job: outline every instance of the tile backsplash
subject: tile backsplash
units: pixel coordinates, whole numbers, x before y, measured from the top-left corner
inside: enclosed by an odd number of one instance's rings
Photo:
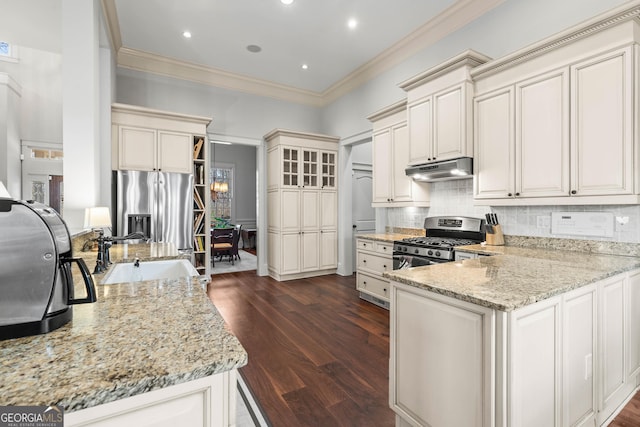
[[[428,216],[457,215],[476,217],[484,217],[485,212],[493,212],[497,214],[505,234],[526,236],[566,238],[588,240],[598,240],[631,243],[640,243],[640,205],[537,206],[519,206],[515,207],[493,206],[474,206],[473,197],[473,180],[469,179],[437,182],[431,184],[431,208],[380,208],[376,210],[377,220],[376,227],[379,232],[384,231],[385,227],[402,227],[419,228],[423,227],[424,218]],[[551,212],[611,212],[616,217],[628,217],[628,222],[621,226],[616,223],[614,229],[614,234],[612,238],[602,238],[587,236],[555,235],[550,233]]]

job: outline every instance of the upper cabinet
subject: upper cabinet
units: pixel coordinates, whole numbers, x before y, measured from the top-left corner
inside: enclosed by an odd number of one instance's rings
[[[373,183],[372,206],[377,207],[408,206],[429,206],[429,184],[415,182],[404,172],[410,161],[410,155],[409,132],[406,119],[406,101],[401,101],[375,113],[367,118],[373,123],[372,159],[373,163]]]
[[[119,104],[113,104],[112,109],[112,170],[119,170],[164,171],[164,172],[193,173],[193,137],[206,135],[206,125],[212,119],[148,109],[141,107]]]
[[[475,180],[475,199],[477,204],[506,205],[593,204],[634,204],[640,202],[637,120],[638,112],[634,92],[638,84],[639,36],[640,24],[629,13],[623,20],[618,10],[504,58],[477,67],[470,72],[476,85],[473,105]]]
[[[473,90],[470,74],[471,69],[491,59],[476,52],[469,50],[441,64],[403,82],[399,86],[407,92],[407,116],[409,151],[409,164],[420,164],[473,155],[473,145],[471,121]]]

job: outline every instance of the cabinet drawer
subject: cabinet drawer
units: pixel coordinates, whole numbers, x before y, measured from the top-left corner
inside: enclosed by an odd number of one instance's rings
[[[361,249],[365,250],[378,252],[382,254],[387,254],[391,256],[393,251],[393,242],[389,241],[390,242],[383,242],[375,241],[364,239],[357,239],[357,249]]]
[[[385,300],[389,300],[389,291],[390,287],[388,281],[358,272],[357,277],[357,289]]]
[[[358,239],[357,242],[357,249],[360,249],[374,251],[375,249],[375,242],[371,240]]]
[[[375,250],[380,253],[385,254],[392,256],[393,248],[393,242],[376,242],[376,245]]]
[[[362,251],[358,251],[357,256],[357,270],[364,269],[381,275],[383,273],[388,270],[393,270],[393,261],[391,257],[386,257],[368,253]]]

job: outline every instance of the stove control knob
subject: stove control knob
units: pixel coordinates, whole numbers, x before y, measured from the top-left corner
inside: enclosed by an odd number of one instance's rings
[[[438,257],[441,255],[440,251],[436,251],[435,254],[435,256],[439,256]]]
[[[405,252],[407,252],[408,248],[406,247],[402,247],[401,249]]]
[[[428,250],[427,254],[430,256],[433,255],[433,251],[432,250]]]
[[[414,251],[415,254],[419,254],[419,249],[416,248]]]

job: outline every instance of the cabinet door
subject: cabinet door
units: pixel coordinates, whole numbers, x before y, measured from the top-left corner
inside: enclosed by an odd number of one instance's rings
[[[391,130],[392,134],[393,154],[393,181],[392,202],[408,202],[412,201],[412,186],[413,182],[411,178],[406,175],[405,170],[409,162],[409,147],[408,128],[406,123],[398,126],[394,126]]]
[[[318,270],[319,264],[319,231],[303,231],[301,234],[301,249],[300,253],[301,259],[301,271],[314,271]],[[297,256],[293,253],[290,253],[290,256]]]
[[[320,225],[320,216],[318,203],[319,193],[317,190],[303,190],[300,192],[301,196],[301,231],[318,230]]]
[[[173,133],[158,131],[158,170],[166,172],[184,173],[187,174],[193,173],[193,147],[191,135],[179,133]]]
[[[597,286],[591,285],[566,294],[563,298],[563,367],[562,371],[563,379],[563,425],[569,426],[594,424],[597,409],[596,400],[596,383],[593,378],[597,371],[596,361],[597,355],[596,341],[597,321],[596,317],[597,309]]]
[[[300,190],[282,190],[281,197],[282,202],[281,209],[282,220],[281,223],[281,230],[287,232],[296,232],[301,229]]]
[[[372,161],[373,173],[373,192],[372,203],[388,203],[391,201],[392,181],[392,160],[391,129],[387,129],[373,135],[372,145],[373,157]]]
[[[490,426],[494,404],[491,387],[493,375],[492,358],[495,342],[492,334],[495,318],[493,310],[391,282],[390,341],[390,402],[393,410],[403,418],[412,421],[410,425],[453,426]]]
[[[514,102],[513,87],[480,96],[474,99],[474,129],[475,141],[474,156],[476,178],[475,183],[475,198],[501,198],[514,197],[514,166],[515,161],[514,150]]]
[[[309,187],[314,188],[319,188],[319,152],[315,150],[311,150],[301,149],[302,157],[302,171],[301,175],[303,188]]]
[[[156,131],[151,129],[124,127],[119,127],[118,154],[118,162],[120,170],[131,170],[152,171],[156,169],[156,160],[157,158]]]
[[[627,395],[625,388],[627,376],[625,370],[625,336],[623,327],[625,322],[624,301],[624,282],[622,278],[617,277],[606,281],[601,284],[600,309],[601,316],[600,321],[600,352],[602,359],[600,363],[601,369],[600,412],[599,417],[601,422],[607,419],[610,414],[623,402]]]
[[[321,188],[326,189],[333,189],[337,188],[337,152],[329,151],[327,152],[321,152]]]
[[[282,147],[282,187],[293,187],[298,188],[301,184],[299,178],[299,168],[300,164],[299,151],[297,148],[287,147]]]
[[[432,98],[430,97],[408,107],[409,144],[409,163],[412,164],[424,163],[431,160],[431,154],[433,142],[432,105]]]
[[[320,218],[320,229],[337,229],[337,192],[333,191],[322,191],[320,194],[320,204],[319,208]]]
[[[634,122],[633,111],[634,93],[632,49],[629,47],[597,57],[571,67],[571,95],[572,99],[571,122],[572,174],[571,192],[579,195],[600,195],[631,194],[633,190],[633,134]]]
[[[627,304],[627,335],[628,348],[627,357],[627,378],[630,383],[635,383],[637,377],[640,373],[640,272],[636,271],[634,274],[630,274],[627,280],[626,296]]]
[[[516,139],[515,152],[516,190],[520,197],[548,197],[569,196],[569,88],[568,69],[565,68],[533,78],[517,84],[515,88],[516,104]]]
[[[326,269],[337,268],[337,232],[330,230],[320,230],[320,252],[319,269]]]
[[[282,233],[280,236],[280,275],[290,274],[301,272],[301,235],[299,231],[295,233]]]
[[[431,160],[443,160],[455,158],[466,155],[467,136],[465,131],[466,123],[466,97],[464,84],[462,85],[437,94],[433,96],[434,108],[434,132],[433,151]]]
[[[510,358],[508,370],[511,389],[511,399],[507,425],[524,427],[561,426],[559,398],[561,380],[556,374],[561,372],[561,337],[560,298],[552,298],[510,313],[509,336],[509,354]]]

